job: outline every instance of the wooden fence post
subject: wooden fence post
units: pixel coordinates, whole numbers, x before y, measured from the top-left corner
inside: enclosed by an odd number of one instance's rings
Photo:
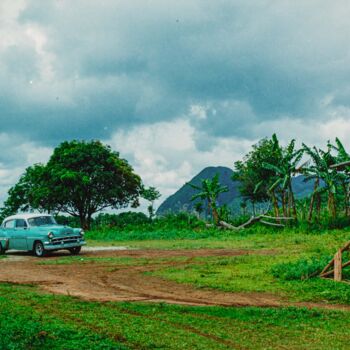
[[[334,280],[337,281],[341,281],[342,279],[342,249],[339,249],[337,253],[335,254],[334,259]]]

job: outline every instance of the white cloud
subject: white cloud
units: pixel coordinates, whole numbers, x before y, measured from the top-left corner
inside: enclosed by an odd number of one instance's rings
[[[217,139],[215,145],[210,151],[202,151],[197,149],[195,139],[196,130],[187,119],[178,119],[171,122],[163,122],[150,125],[144,125],[136,127],[128,131],[121,131],[114,134],[112,138],[106,142],[111,145],[113,149],[120,151],[122,157],[129,159],[135,170],[142,178],[147,186],[155,186],[161,191],[163,200],[177,190],[205,167],[210,166],[227,166],[232,168],[234,161],[240,159],[240,157],[248,151],[252,143],[250,140],[234,139]]]
[[[0,158],[0,203],[6,199],[9,188],[14,185],[27,167],[37,163],[45,163],[49,158],[52,152],[52,148],[39,145],[31,141],[25,140],[19,135],[9,135],[1,133],[0,136],[0,147],[2,151]]]

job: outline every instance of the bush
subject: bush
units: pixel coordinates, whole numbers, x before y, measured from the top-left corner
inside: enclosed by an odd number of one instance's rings
[[[106,227],[114,227],[123,228],[129,225],[139,225],[146,224],[150,222],[150,220],[144,213],[140,212],[134,212],[128,211],[130,212],[124,212],[119,214],[115,214],[101,213],[94,219],[93,224],[93,228]]]
[[[301,259],[295,262],[291,262],[279,264],[275,265],[272,269],[272,275],[277,278],[287,281],[294,280],[304,280],[312,278],[318,276],[326,265],[331,260],[331,256],[323,256],[321,257],[314,257],[307,259]]]

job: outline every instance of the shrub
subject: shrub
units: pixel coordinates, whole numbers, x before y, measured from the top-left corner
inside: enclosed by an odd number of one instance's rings
[[[271,272],[274,277],[287,281],[294,280],[304,280],[312,278],[317,276],[323,269],[332,258],[328,256],[323,256],[321,257],[314,257],[307,259],[301,259],[295,262],[291,262],[278,264],[273,267]]]

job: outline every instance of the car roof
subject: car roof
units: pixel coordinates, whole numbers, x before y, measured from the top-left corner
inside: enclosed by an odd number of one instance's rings
[[[12,220],[17,219],[22,219],[27,220],[31,218],[33,218],[45,216],[53,216],[49,214],[31,213],[24,213],[22,214],[18,214],[7,217],[4,221]]]

